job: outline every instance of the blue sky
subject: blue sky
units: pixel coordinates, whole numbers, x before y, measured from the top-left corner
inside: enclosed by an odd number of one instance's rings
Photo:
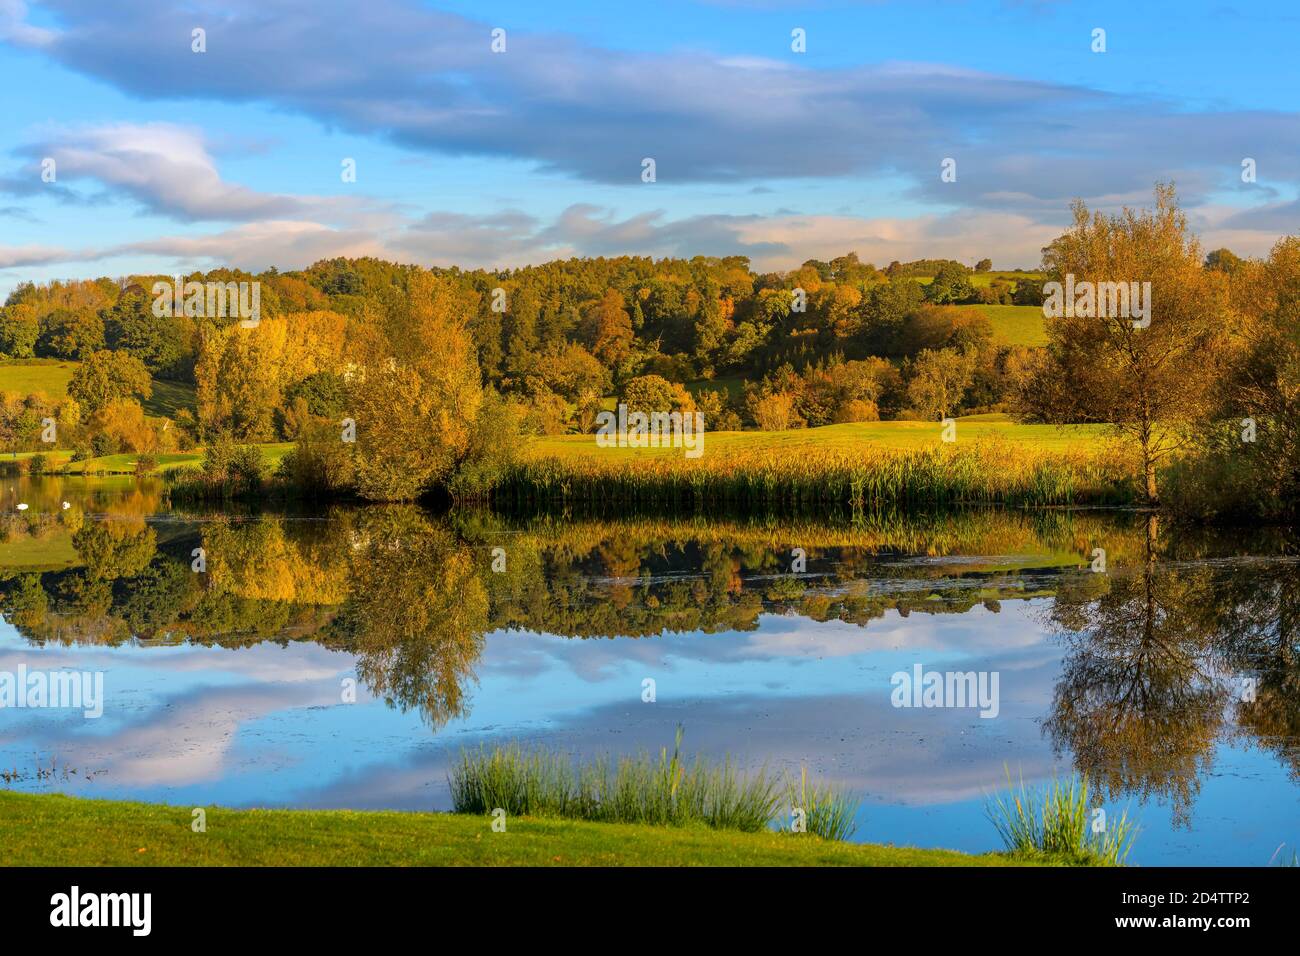
[[[482,2],[228,0],[179,4],[133,0],[0,1],[0,293],[25,280],[213,267],[298,268],[325,256],[366,254],[426,264],[506,267],[571,255],[748,254],[760,269],[781,269],[854,250],[867,262],[945,255],[969,261],[988,255],[1002,268],[1037,265],[1040,248],[1063,228],[1073,197],[1105,210],[1147,202],[1155,181],[1172,180],[1205,244],[1260,255],[1297,222],[1300,149],[1294,44],[1300,13],[1284,3],[885,2],[669,1],[650,4]],[[957,182],[940,181],[943,159],[957,160]],[[506,52],[491,52],[491,30],[506,30]],[[207,52],[191,51],[192,29],[206,30]],[[1242,183],[1241,162],[1256,160],[1257,181]],[[656,159],[656,182],[640,180],[645,157]],[[790,49],[795,28],[806,31],[806,53]],[[1106,52],[1091,51],[1095,28],[1105,29]],[[55,159],[55,182],[41,181],[44,158]],[[339,177],[346,158],[356,160],[356,182]]]

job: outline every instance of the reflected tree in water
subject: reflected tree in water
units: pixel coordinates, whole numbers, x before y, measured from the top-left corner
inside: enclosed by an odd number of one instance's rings
[[[1206,595],[1205,618],[1212,622],[1222,656],[1233,675],[1234,715],[1240,737],[1254,740],[1281,758],[1293,778],[1300,780],[1300,567],[1292,560],[1251,563],[1219,575],[1213,592]]]
[[[358,656],[357,676],[372,692],[401,709],[416,708],[434,729],[469,712],[464,686],[474,679],[472,667],[482,653],[488,621],[488,601],[474,549],[458,542],[448,529],[414,506],[369,507],[356,521],[353,531],[348,595],[335,626],[346,647]]]
[[[1216,584],[1210,569],[1160,565],[1157,518],[1149,518],[1145,546],[1136,566],[1112,567],[1107,574],[1087,573],[1064,580],[1049,613],[1051,626],[1062,634],[1067,649],[1044,728],[1058,753],[1072,752],[1077,770],[1088,774],[1109,796],[1136,795],[1144,800],[1154,796],[1170,801],[1175,821],[1187,825],[1202,775],[1212,763],[1215,742],[1223,725],[1230,689],[1216,654],[1216,631],[1202,612]]]

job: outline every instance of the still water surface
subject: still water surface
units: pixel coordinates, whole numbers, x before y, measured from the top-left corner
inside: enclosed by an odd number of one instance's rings
[[[988,511],[909,517],[684,520],[436,514],[414,507],[333,508],[300,513],[165,509],[154,485],[122,481],[44,478],[0,482],[0,672],[69,669],[104,673],[104,716],[88,720],[78,710],[0,709],[0,786],[186,805],[448,809],[446,768],[461,748],[514,740],[587,756],[659,750],[684,726],[684,750],[836,781],[862,796],[855,839],[981,851],[999,848],[984,802],[1010,776],[1034,783],[1084,770],[1103,787],[1099,806],[1136,817],[1142,829],[1130,863],[1263,865],[1300,845],[1300,545],[1284,532],[1189,533],[1134,514]],[[997,675],[997,716],[981,717],[978,707],[896,707],[892,675],[922,670]]]

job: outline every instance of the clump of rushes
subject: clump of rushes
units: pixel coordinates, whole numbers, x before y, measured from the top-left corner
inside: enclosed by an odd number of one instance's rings
[[[792,782],[789,788],[789,797],[791,809],[803,810],[806,832],[831,840],[842,841],[850,839],[856,830],[855,816],[861,802],[829,785],[809,784],[806,768],[801,768],[800,777],[797,783]]]
[[[519,506],[553,502],[607,502],[654,507],[839,505],[858,509],[891,506],[952,506],[970,504],[1025,506],[1125,504],[1135,499],[1133,481],[1120,465],[1101,455],[1072,452],[1053,453],[978,441],[968,448],[945,446],[907,451],[865,448],[851,453],[836,449],[793,456],[778,449],[729,452],[693,460],[678,456],[551,456],[519,461],[510,466],[492,489],[495,502]]]
[[[1018,787],[1012,786],[1009,775],[1007,793],[991,797],[986,806],[986,813],[1010,852],[1026,855],[1046,855],[1075,864],[1123,866],[1139,830],[1124,811],[1118,818],[1109,818],[1101,832],[1093,832],[1090,801],[1091,788],[1087,776],[1075,776],[1066,781],[1055,779],[1047,787],[1037,790],[1027,789],[1022,778]]]
[[[448,776],[453,806],[457,813],[489,814],[499,807],[510,815],[548,816],[591,821],[673,826],[703,825],[710,828],[757,832],[776,825],[783,813],[780,783],[763,771],[747,777],[738,773],[729,759],[716,764],[698,757],[688,765],[681,756],[682,728],[678,729],[672,754],[664,747],[657,757],[646,753],[613,761],[603,758],[577,766],[567,756],[546,750],[525,750],[516,745],[463,752]],[[853,832],[840,819],[847,802],[825,786],[808,788],[808,831],[839,840]]]

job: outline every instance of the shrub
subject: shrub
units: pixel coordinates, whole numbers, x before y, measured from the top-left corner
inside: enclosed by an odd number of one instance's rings
[[[775,431],[784,430],[790,427],[794,418],[794,405],[792,397],[786,393],[773,393],[758,398],[752,402],[750,408],[751,414],[759,428],[766,431]]]
[[[870,422],[879,420],[879,412],[875,402],[861,399],[854,399],[845,403],[836,411],[835,423]]]
[[[340,432],[331,424],[313,423],[305,426],[294,449],[281,460],[276,472],[276,478],[297,492],[310,497],[338,492],[351,487],[353,476],[352,472],[351,447],[340,440]]]
[[[98,433],[91,437],[91,445],[92,457],[101,457],[118,453],[119,449],[118,445],[114,438],[104,433]]]

